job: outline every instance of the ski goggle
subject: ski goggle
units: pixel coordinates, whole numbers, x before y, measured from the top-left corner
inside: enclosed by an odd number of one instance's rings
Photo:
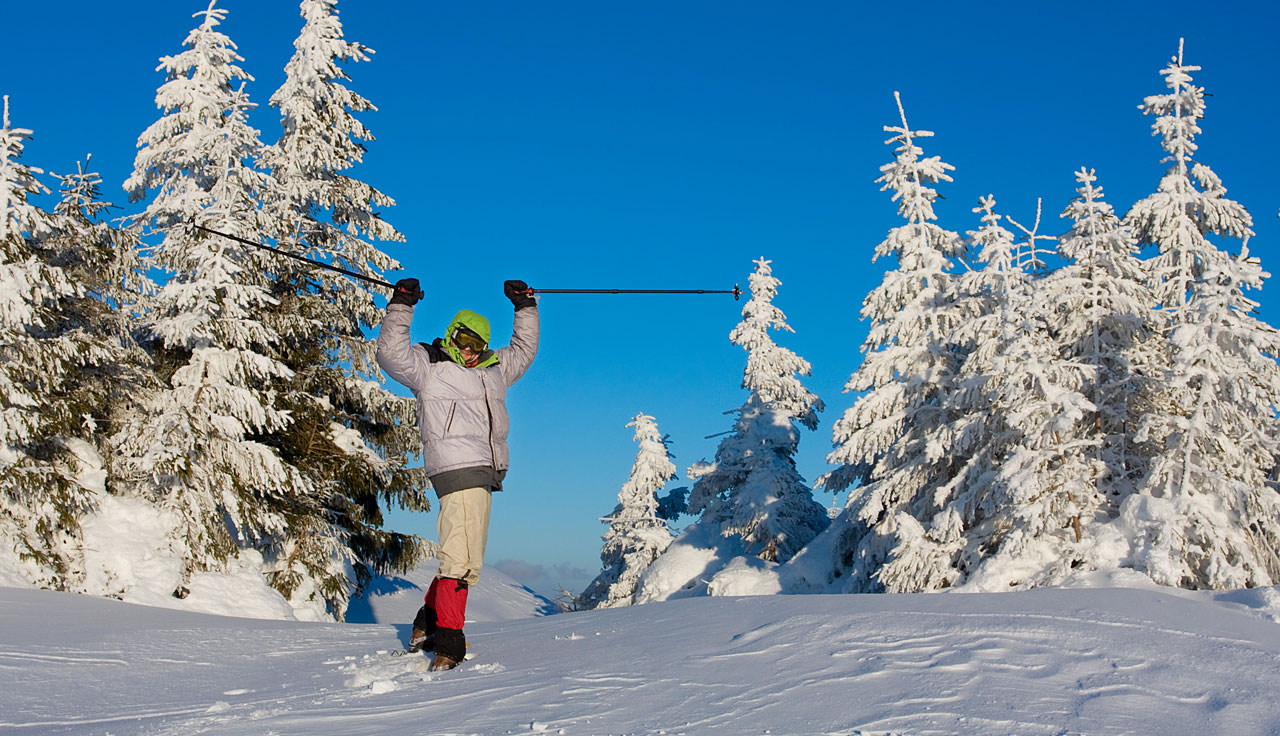
[[[453,334],[452,341],[456,346],[462,349],[468,349],[476,353],[484,352],[488,344],[478,335],[474,332],[464,327],[459,327]]]

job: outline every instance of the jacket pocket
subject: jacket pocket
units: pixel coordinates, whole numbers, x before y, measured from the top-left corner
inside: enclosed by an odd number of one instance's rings
[[[454,418],[457,407],[457,401],[451,403],[450,409],[444,427],[443,434],[448,434],[451,428],[452,422]]]

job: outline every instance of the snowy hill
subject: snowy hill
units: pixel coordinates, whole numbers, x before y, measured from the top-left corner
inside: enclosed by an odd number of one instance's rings
[[[0,732],[23,734],[517,734],[521,733],[604,734],[1259,734],[1280,732],[1280,635],[1274,589],[1191,595],[1140,589],[1047,589],[1009,594],[782,596],[689,599],[617,609],[478,623],[468,628],[476,658],[450,672],[430,673],[422,656],[391,657],[407,638],[407,624],[344,625],[222,617],[45,591],[0,588]]]
[[[412,622],[438,569],[438,561],[433,560],[404,575],[379,578],[372,583],[364,598],[351,601],[346,614],[346,622],[357,624],[402,624]],[[546,615],[556,612],[556,608],[551,602],[492,566],[484,567],[481,582],[470,591],[466,614],[468,622],[492,622]]]

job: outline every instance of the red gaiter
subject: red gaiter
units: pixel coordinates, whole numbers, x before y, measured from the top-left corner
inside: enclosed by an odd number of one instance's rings
[[[438,625],[442,628],[461,630],[464,625],[468,586],[465,581],[451,578],[436,578],[429,589],[426,598],[426,604],[436,610]]]

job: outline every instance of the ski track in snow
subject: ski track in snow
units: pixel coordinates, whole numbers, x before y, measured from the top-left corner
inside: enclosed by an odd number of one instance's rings
[[[937,734],[1280,734],[1280,626],[1219,606],[1146,591],[1050,591],[997,595],[870,596],[790,596],[702,599],[468,626],[476,657],[448,672],[430,672],[425,654],[391,655],[402,646],[405,626],[308,624],[211,617],[43,592],[0,589],[0,732],[24,734],[435,734],[722,734],[918,736]]]

